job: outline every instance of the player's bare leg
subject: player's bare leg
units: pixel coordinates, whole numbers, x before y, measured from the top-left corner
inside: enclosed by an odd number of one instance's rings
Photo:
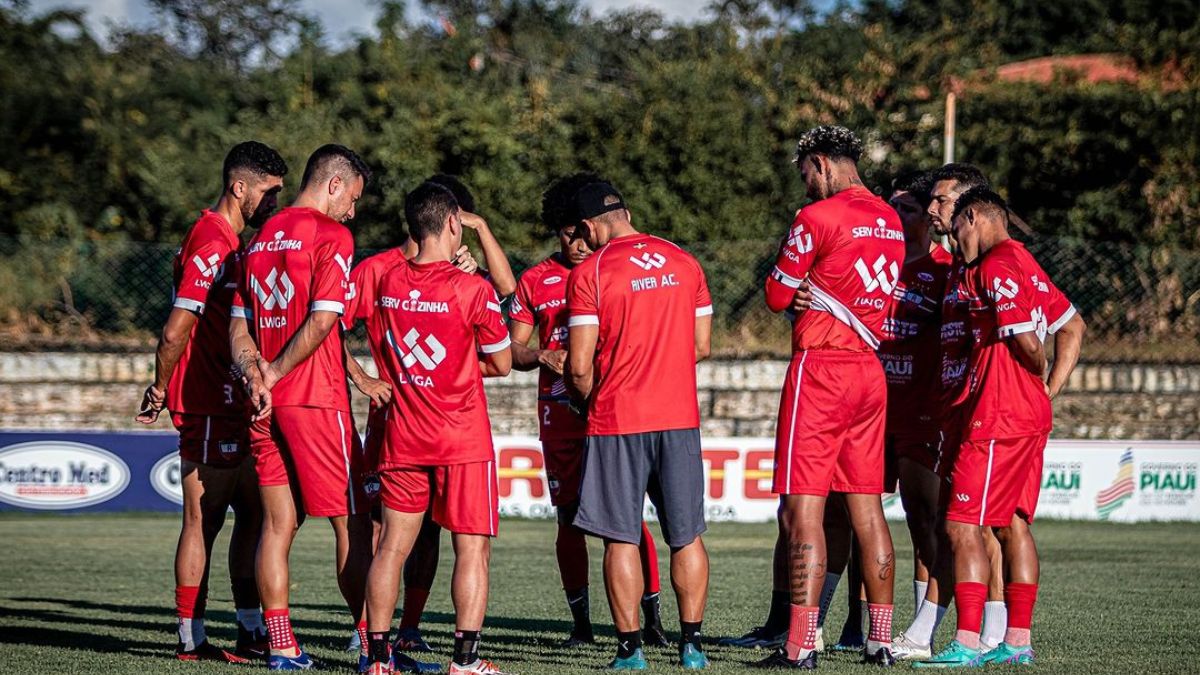
[[[182,524],[175,557],[176,601],[179,641],[177,656],[183,660],[216,660],[240,662],[248,661],[207,644],[204,622],[212,548],[222,526],[237,483],[237,469],[218,469],[184,460],[181,466],[181,483],[184,499]]]
[[[1004,563],[1001,546],[995,532],[990,528],[985,528],[983,532],[991,571],[988,584],[988,594],[984,609],[984,620],[981,633],[981,643],[985,651],[992,649],[1003,640],[1007,624],[1007,614],[1004,602]]]
[[[637,544],[605,539],[604,574],[607,597],[617,633],[636,633],[640,637],[638,609],[644,583]]]
[[[988,656],[996,662],[1021,663],[1026,658],[1032,660],[1030,629],[1040,576],[1040,565],[1035,541],[1029,524],[1018,516],[1014,516],[1010,526],[998,529],[996,533],[1003,550],[1005,581],[1005,600],[1008,607],[1008,624],[1002,644]]]
[[[979,650],[983,606],[987,596],[987,588],[991,571],[987,554],[984,528],[974,525],[947,520],[946,527],[952,549],[955,580],[954,592],[958,614],[958,624],[955,640],[969,649]]]
[[[708,594],[709,572],[709,559],[702,537],[698,536],[686,546],[671,548],[671,582],[676,595],[681,629],[681,638],[679,646],[681,662],[685,669],[704,668],[708,662],[702,651],[700,636]]]
[[[765,668],[783,667],[816,668],[816,637],[820,597],[826,575],[827,557],[824,522],[827,497],[820,495],[782,495],[778,517],[786,540],[789,592],[789,626],[787,638],[782,648],[756,665]]]
[[[238,478],[231,505],[235,516],[228,554],[228,564],[238,627],[237,655],[247,658],[265,658],[267,649],[266,627],[263,620],[255,573],[255,562],[262,524],[262,507],[258,491],[257,477],[253,459],[246,459],[237,470]]]
[[[824,647],[823,627],[834,594],[842,576],[849,570],[851,578],[848,593],[848,614],[834,649],[861,650],[863,642],[862,629],[862,603],[858,589],[861,584],[861,574],[852,566],[853,533],[844,497],[838,493],[833,493],[827,498],[823,524],[826,542],[827,558],[827,569],[820,596],[816,644],[817,651],[822,651]]]
[[[895,556],[889,528],[884,517],[881,501],[878,494],[846,494],[845,498],[861,562],[862,582],[866,590],[870,626],[865,649],[865,657],[873,663],[888,664],[895,662],[891,652],[891,629],[894,595]]]
[[[421,529],[422,513],[405,513],[384,507],[378,544],[367,575],[366,598],[368,636],[368,656],[371,663],[387,664],[389,660],[389,637],[391,621],[399,594],[401,571],[413,548]]]
[[[944,483],[941,478],[918,463],[902,457],[899,461],[899,488],[908,526],[914,545],[914,618],[905,631],[897,635],[893,641],[893,653],[898,659],[915,660],[929,658],[932,654],[933,637],[946,611],[953,594],[953,558],[939,510],[940,492]]]
[[[480,660],[479,651],[483,621],[485,617],[489,590],[489,574],[491,539],[485,535],[454,533],[452,539],[455,555],[455,563],[451,587],[456,618],[455,643],[451,674],[460,666],[466,666],[466,672],[472,672],[471,664],[491,665]]]
[[[291,627],[289,611],[289,554],[296,533],[303,520],[303,511],[297,508],[298,496],[293,493],[290,484],[259,487],[263,511],[262,532],[256,559],[256,576],[268,632],[271,654],[292,658],[300,656],[300,650]]]
[[[396,646],[399,650],[429,652],[433,651],[425,641],[420,632],[420,622],[439,565],[442,528],[432,518],[431,513],[427,511],[421,525],[420,532],[404,567],[404,595],[402,612]]]
[[[329,521],[335,534],[335,570],[339,589],[357,625],[361,621],[365,599],[367,574],[371,564],[372,525],[368,513],[354,515],[331,517]]]

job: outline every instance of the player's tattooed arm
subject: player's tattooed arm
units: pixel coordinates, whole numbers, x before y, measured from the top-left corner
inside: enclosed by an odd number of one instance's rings
[[[233,367],[236,375],[240,378],[249,399],[250,405],[253,411],[252,420],[261,419],[269,415],[271,408],[271,396],[262,376],[261,368],[266,362],[261,356],[249,332],[246,319],[234,316],[230,322],[230,343]]]
[[[348,375],[351,381],[360,392],[368,397],[377,408],[385,406],[391,401],[392,389],[390,384],[382,379],[371,376],[351,352],[347,342],[343,342],[345,363]]]
[[[1047,394],[1053,399],[1061,392],[1078,361],[1081,352],[1083,336],[1086,331],[1086,324],[1080,315],[1076,314],[1055,333],[1055,358],[1047,382]]]
[[[474,230],[478,236],[484,255],[484,260],[493,286],[501,297],[505,297],[516,291],[517,283],[509,262],[500,244],[492,232],[486,220],[476,214],[464,211],[461,215],[463,225]]]
[[[157,419],[165,404],[165,394],[168,383],[190,339],[191,333],[198,319],[198,315],[190,310],[177,307],[173,308],[163,329],[156,351],[156,369],[154,382],[146,388],[136,421],[145,424],[153,424]]]

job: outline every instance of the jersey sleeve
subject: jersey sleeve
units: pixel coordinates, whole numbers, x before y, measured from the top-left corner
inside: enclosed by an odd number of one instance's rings
[[[369,316],[374,299],[373,286],[375,281],[369,273],[369,266],[366,261],[362,261],[352,269],[349,279],[349,287],[346,295],[345,308],[341,320],[344,330],[351,330],[359,320],[366,320]]]
[[[347,229],[339,227],[328,235],[317,247],[313,271],[313,288],[310,300],[310,311],[331,311],[341,315],[346,315],[346,303],[350,287],[350,274],[354,248],[352,236]]]
[[[1046,319],[1048,323],[1048,334],[1054,334],[1077,314],[1077,310],[1061,290],[1047,279],[1049,299],[1046,305]]]
[[[693,259],[697,276],[697,290],[695,302],[695,317],[708,316],[713,315],[713,308],[711,296],[705,273],[699,262]]]
[[[777,311],[787,308],[794,292],[798,288],[813,266],[819,245],[819,234],[802,209],[797,215],[785,238],[781,243],[775,264],[768,276],[766,283],[767,302],[770,308]]]
[[[996,323],[998,337],[1005,338],[1028,332],[1036,331],[1038,327],[1037,317],[1033,314],[1036,304],[1035,294],[1038,289],[1031,287],[1028,275],[1024,274],[1015,260],[1006,257],[997,260],[985,259],[980,268],[979,280],[994,316]]]
[[[569,314],[568,327],[590,325],[599,325],[598,306],[598,291],[596,283],[596,270],[594,263],[590,265],[577,265],[570,273],[567,284],[567,305]]]
[[[182,271],[178,287],[174,289],[176,295],[172,306],[200,314],[204,311],[210,289],[217,282],[222,267],[232,251],[227,242],[215,237],[191,247],[180,253]]]
[[[536,326],[536,321],[533,311],[534,305],[532,295],[533,276],[529,271],[521,276],[510,304],[510,320]]]
[[[506,350],[511,344],[509,334],[504,322],[498,296],[490,284],[480,280],[473,297],[473,326],[479,351],[485,354],[490,354]]]

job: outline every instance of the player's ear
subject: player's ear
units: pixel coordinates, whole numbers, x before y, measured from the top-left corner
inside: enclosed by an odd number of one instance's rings
[[[344,182],[342,178],[339,174],[334,174],[330,179],[328,183],[328,194],[332,196],[336,195],[340,192]]]
[[[245,197],[248,187],[246,181],[242,179],[239,179],[232,182],[229,187],[232,195],[239,200]]]

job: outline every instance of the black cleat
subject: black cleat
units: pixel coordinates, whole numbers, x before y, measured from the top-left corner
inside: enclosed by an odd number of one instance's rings
[[[863,660],[863,664],[877,665],[883,667],[888,667],[896,665],[896,659],[888,647],[882,647],[873,654],[867,654],[864,647]]]
[[[662,629],[661,625],[651,624],[642,629],[642,641],[644,646],[651,647],[666,647],[673,645],[668,639]]]
[[[807,657],[796,660],[789,659],[785,649],[781,647],[765,658],[759,661],[750,663],[749,667],[761,669],[790,669],[813,670],[817,669],[817,653],[814,649]]]
[[[238,634],[234,654],[240,657],[252,660],[265,660],[269,651],[267,634],[248,631],[238,625],[237,630]]]
[[[596,643],[593,633],[590,631],[583,633],[574,630],[566,639],[559,644],[559,647],[565,649],[571,649],[582,646],[593,645]]]

